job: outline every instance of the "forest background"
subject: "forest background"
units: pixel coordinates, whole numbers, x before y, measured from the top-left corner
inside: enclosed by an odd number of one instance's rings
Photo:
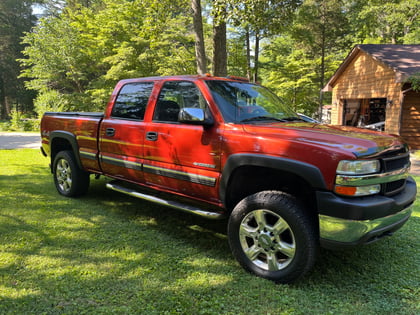
[[[330,100],[319,92],[355,44],[420,44],[420,0],[242,0],[0,0],[0,122],[0,130],[36,129],[40,116],[46,111],[102,111],[116,82],[121,79],[145,76],[206,73],[247,77],[269,87],[296,111],[311,115]]]

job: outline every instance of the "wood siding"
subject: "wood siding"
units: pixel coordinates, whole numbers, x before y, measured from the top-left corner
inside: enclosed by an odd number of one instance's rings
[[[401,84],[396,82],[396,75],[395,71],[384,64],[376,60],[369,55],[360,50],[353,60],[349,64],[338,79],[333,87],[331,121],[332,124],[342,124],[343,108],[343,101],[346,99],[358,99],[385,98],[392,103],[387,107],[386,116],[385,131],[391,133],[399,134]]]
[[[403,99],[402,114],[402,119],[401,130],[400,134],[409,144],[411,149],[420,149],[420,93],[412,91],[406,93]]]

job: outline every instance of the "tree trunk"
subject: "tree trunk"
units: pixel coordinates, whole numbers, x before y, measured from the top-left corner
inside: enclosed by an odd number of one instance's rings
[[[218,76],[227,76],[227,49],[226,26],[226,21],[224,17],[225,15],[223,11],[226,11],[226,5],[221,9],[222,13],[217,16],[213,16],[213,75]]]
[[[321,37],[322,35],[321,41],[322,45],[321,46],[321,55],[320,76],[320,86],[318,114],[318,120],[320,121],[322,120],[323,100],[324,95],[322,91],[323,88],[325,84],[325,71],[326,73],[325,66],[326,45],[326,36],[325,23],[323,23],[322,25],[322,29]]]
[[[255,36],[255,41],[254,66],[254,75],[253,82],[258,82],[259,63],[259,49],[260,37],[258,31]]]
[[[249,28],[247,25],[246,32],[246,51],[247,73],[247,77],[250,82],[251,80],[251,65],[250,42],[250,35]]]
[[[318,116],[318,120],[322,121],[323,102],[324,94],[322,91],[323,88],[325,83],[324,84],[325,72],[325,47],[322,47],[321,67],[320,80],[320,88],[319,99]]]
[[[195,36],[195,48],[197,68],[197,74],[205,74],[207,71],[207,66],[205,49],[204,42],[203,26],[202,19],[201,0],[192,0],[191,3],[193,14],[193,25]]]
[[[0,119],[3,120],[7,118],[6,99],[4,86],[4,82],[2,77],[0,74]]]

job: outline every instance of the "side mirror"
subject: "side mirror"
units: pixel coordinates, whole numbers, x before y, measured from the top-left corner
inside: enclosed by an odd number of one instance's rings
[[[199,108],[182,108],[179,113],[178,120],[178,121],[182,123],[199,125],[208,126],[213,125],[213,119],[211,118],[206,118],[205,112],[203,109]]]

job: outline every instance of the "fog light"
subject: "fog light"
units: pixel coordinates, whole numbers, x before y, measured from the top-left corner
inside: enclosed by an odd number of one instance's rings
[[[335,192],[338,194],[346,196],[352,196],[357,197],[362,196],[373,195],[379,193],[382,187],[378,184],[374,185],[362,186],[344,186],[336,185],[335,188]]]

